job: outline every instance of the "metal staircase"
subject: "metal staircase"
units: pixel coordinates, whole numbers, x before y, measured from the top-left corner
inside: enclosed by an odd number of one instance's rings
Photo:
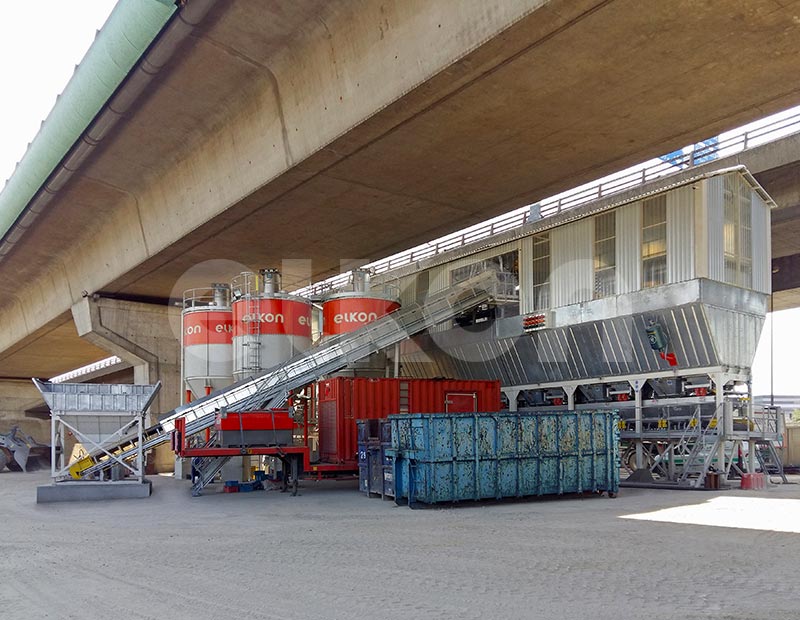
[[[224,408],[228,410],[247,411],[275,408],[283,405],[291,391],[301,388],[323,376],[336,372],[371,354],[387,348],[438,324],[451,319],[460,313],[493,298],[497,291],[498,277],[496,270],[487,270],[442,292],[430,296],[425,304],[411,303],[355,331],[334,337],[291,359],[280,367],[269,370],[256,377],[246,379],[172,411],[157,424],[145,430],[142,436],[142,449],[148,450],[168,441],[176,419],[185,417],[187,437],[213,426],[218,412]],[[89,454],[86,460],[90,465],[78,473],[83,479],[92,478],[114,464],[105,452]],[[125,459],[135,454],[139,445],[131,446],[129,441],[109,451],[118,459]]]
[[[773,441],[765,439],[760,439],[755,441],[755,454],[760,466],[761,470],[768,479],[773,475],[779,476],[784,484],[788,482],[780,456],[775,448]]]
[[[679,485],[687,483],[697,488],[702,487],[704,483],[706,475],[717,456],[722,437],[719,427],[719,410],[705,428],[701,428],[699,408],[690,422],[696,421],[696,432],[687,436],[687,441],[691,442],[692,446],[685,461],[678,481]],[[693,482],[689,481],[689,476],[697,475]]]
[[[217,474],[221,471],[223,467],[232,457],[228,456],[218,456],[216,457],[202,457],[193,459],[193,469],[198,472],[197,479],[193,478],[191,491],[193,497],[200,496],[204,487],[211,483]]]

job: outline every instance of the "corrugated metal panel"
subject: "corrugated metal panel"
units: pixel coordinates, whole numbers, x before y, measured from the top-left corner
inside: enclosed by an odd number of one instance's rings
[[[703,181],[706,187],[706,206],[708,217],[708,278],[724,282],[724,200],[725,176],[716,176]]]
[[[449,274],[449,265],[447,264],[436,266],[428,270],[429,286],[429,293],[434,294],[449,289],[451,285]]]
[[[445,374],[472,380],[499,378],[504,386],[552,383],[609,376],[637,375],[672,369],[650,346],[646,332],[651,319],[660,324],[670,339],[670,349],[677,357],[679,370],[719,366],[722,362],[717,353],[718,340],[736,333],[725,334],[725,329],[736,329],[723,317],[720,322],[721,327],[713,332],[709,319],[698,302],[667,309],[543,330],[514,338],[497,339],[493,333],[487,333],[483,339],[463,344],[439,334],[432,338],[423,337],[414,339],[426,354],[424,358],[418,354],[412,359],[402,358],[404,370],[413,376],[434,377]],[[749,336],[740,343],[741,351],[732,356],[741,360],[755,351],[755,341]],[[752,331],[748,323],[748,335]]]
[[[732,367],[751,368],[765,318],[761,316],[752,315],[716,307],[706,305],[702,307],[708,318],[709,329],[717,350],[720,363]]]
[[[391,282],[388,284],[399,287],[399,299],[402,306],[408,305],[417,301],[417,273],[401,277],[397,282]]]
[[[592,218],[588,218],[551,230],[551,275],[552,307],[556,307],[593,300],[594,283],[593,262],[593,250],[594,224]]]
[[[771,228],[770,224],[771,216],[770,210],[759,194],[753,190],[752,195],[752,233],[753,279],[753,289],[763,293],[771,294]]]
[[[36,380],[36,384],[49,408],[54,412],[83,412],[94,413],[123,412],[138,413],[144,411],[151,403],[162,385],[100,384],[74,383],[53,383]]]
[[[533,289],[533,273],[532,269],[533,253],[533,238],[529,236],[520,240],[519,274],[520,282],[520,314],[527,314],[534,311]]]
[[[617,294],[624,294],[641,289],[641,231],[642,225],[641,202],[635,202],[618,209],[616,217],[616,254],[617,276]]]
[[[695,238],[694,195],[695,191],[693,186],[686,186],[669,191],[666,196],[667,214],[667,283],[675,283],[693,279],[695,275]]]
[[[451,285],[449,269],[449,264],[444,264],[433,267],[428,270],[428,294],[435,294],[443,291],[449,289]],[[429,329],[430,332],[436,332],[448,330],[452,326],[450,321],[434,326]],[[423,291],[417,290],[418,297],[425,294]]]

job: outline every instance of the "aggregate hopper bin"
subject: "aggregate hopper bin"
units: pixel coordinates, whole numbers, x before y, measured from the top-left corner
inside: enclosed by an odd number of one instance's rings
[[[82,461],[93,462],[100,460],[116,461],[118,475],[144,481],[142,434],[145,415],[161,387],[160,381],[154,385],[61,383],[53,383],[32,379],[51,411],[51,474],[55,483],[81,478],[80,473],[86,466]],[[74,462],[68,462],[63,450],[67,432],[73,434],[88,452],[88,456]],[[128,453],[124,459],[116,456],[127,448],[127,441],[138,446],[138,450]]]

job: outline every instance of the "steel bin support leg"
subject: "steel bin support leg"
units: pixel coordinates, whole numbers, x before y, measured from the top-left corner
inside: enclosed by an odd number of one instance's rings
[[[723,483],[727,482],[726,469],[726,451],[727,438],[730,437],[728,425],[730,424],[732,429],[732,416],[728,408],[729,403],[726,404],[724,398],[724,388],[728,378],[722,373],[718,373],[712,376],[712,381],[715,388],[715,406],[718,413],[717,428],[717,432],[722,434],[722,439],[717,450],[717,468],[720,473],[719,482]]]
[[[635,431],[637,435],[636,444],[636,466],[637,470],[641,470],[644,466],[644,459],[643,448],[641,436],[643,429],[642,392],[641,394],[642,381],[637,380],[629,382],[634,390],[635,396]]]

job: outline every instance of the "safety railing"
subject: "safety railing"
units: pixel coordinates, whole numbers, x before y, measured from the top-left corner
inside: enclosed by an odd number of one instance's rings
[[[783,432],[783,414],[778,407],[765,407],[760,409],[754,409],[752,416],[751,428],[750,431],[755,435],[768,439],[779,440]]]
[[[662,156],[644,165],[638,165],[523,208],[387,258],[365,265],[378,275],[522,226],[530,221],[551,217],[595,200],[620,193],[658,179],[719,158],[728,156],[800,132],[800,108],[790,115],[771,121],[766,118],[764,124],[749,130],[736,130],[711,138]],[[317,296],[346,285],[350,279],[350,271],[297,290],[295,294],[303,296]]]
[[[185,309],[216,307],[230,308],[230,289],[227,285],[217,284],[210,287],[195,288],[184,291],[182,306]]]

